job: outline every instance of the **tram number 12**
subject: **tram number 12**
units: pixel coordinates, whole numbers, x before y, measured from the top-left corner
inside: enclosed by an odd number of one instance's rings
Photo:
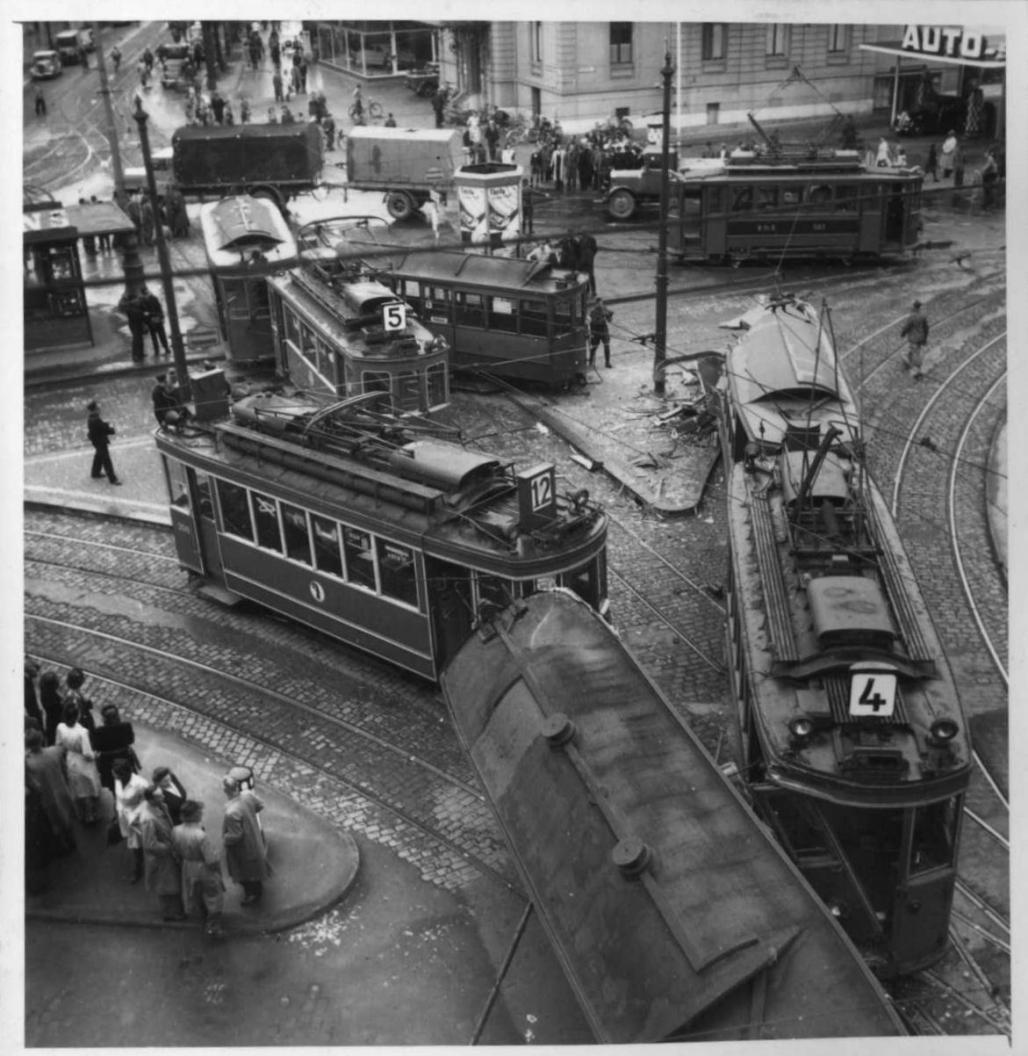
[[[849,704],[849,715],[856,717],[891,717],[894,713],[896,689],[896,674],[881,672],[860,672],[852,674]]]
[[[527,531],[540,526],[553,517],[556,511],[555,467],[549,463],[543,463],[521,472],[516,475],[518,487],[519,511],[522,528]]]
[[[407,306],[402,302],[391,302],[383,305],[383,324],[385,331],[390,332],[403,331],[406,327],[406,318]]]

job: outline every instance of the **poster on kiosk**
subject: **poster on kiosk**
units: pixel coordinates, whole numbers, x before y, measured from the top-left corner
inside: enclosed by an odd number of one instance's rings
[[[464,166],[455,173],[454,179],[458,200],[461,236],[463,243],[474,243],[474,248],[482,252],[514,256],[521,231],[521,198],[523,169],[517,165],[493,163]]]

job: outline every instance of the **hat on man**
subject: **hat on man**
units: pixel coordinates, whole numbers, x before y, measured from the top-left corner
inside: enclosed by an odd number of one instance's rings
[[[182,804],[180,815],[183,821],[188,822],[199,820],[203,813],[203,803],[194,800],[188,799]]]
[[[912,307],[916,309],[921,307],[923,302],[919,302],[921,301],[914,299]]]

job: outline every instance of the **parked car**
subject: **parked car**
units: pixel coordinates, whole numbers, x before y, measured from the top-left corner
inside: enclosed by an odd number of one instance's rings
[[[156,48],[156,56],[161,68],[160,78],[162,86],[175,88],[180,86],[181,75],[183,66],[192,53],[192,47],[185,43],[163,43]]]
[[[54,38],[55,47],[65,65],[78,63],[80,48],[85,46],[78,29],[67,29],[57,33]]]
[[[42,50],[34,53],[31,66],[31,77],[36,80],[55,78],[62,73],[62,61],[58,52],[51,50]]]

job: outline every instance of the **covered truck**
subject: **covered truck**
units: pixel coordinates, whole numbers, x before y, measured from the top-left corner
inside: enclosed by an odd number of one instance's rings
[[[389,213],[396,219],[404,219],[424,205],[433,186],[444,189],[452,184],[454,175],[464,162],[461,131],[454,129],[406,129],[372,126],[356,126],[347,135],[347,186],[352,189],[382,190]]]
[[[255,124],[224,126],[188,126],[178,129],[172,136],[172,173],[174,183],[184,195],[218,197],[246,194],[270,199],[282,207],[290,197],[315,189],[320,184],[323,159],[321,131],[315,123]]]

